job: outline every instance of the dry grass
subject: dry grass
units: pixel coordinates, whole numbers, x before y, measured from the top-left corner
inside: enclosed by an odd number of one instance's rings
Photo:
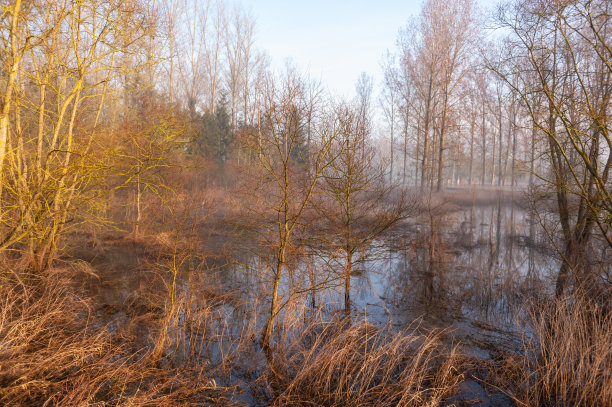
[[[593,302],[574,297],[532,309],[529,314],[529,337],[522,352],[500,352],[491,360],[469,360],[443,344],[444,331],[423,332],[415,326],[403,332],[395,332],[392,327],[377,327],[363,320],[347,322],[308,308],[305,300],[294,299],[285,309],[275,334],[273,366],[269,366],[259,346],[258,305],[254,299],[246,300],[204,281],[189,281],[188,288],[178,292],[173,303],[160,292],[155,297],[145,286],[125,303],[123,322],[115,318],[110,326],[101,325],[100,308],[75,285],[75,272],[92,280],[93,271],[79,262],[76,267],[55,270],[36,277],[24,274],[6,273],[0,276],[0,405],[23,406],[39,405],[56,406],[150,406],[239,405],[235,400],[243,393],[245,402],[275,405],[326,406],[441,406],[455,398],[458,386],[473,370],[494,391],[500,390],[512,398],[517,406],[612,406],[612,316]],[[133,306],[136,297],[144,305]]]
[[[71,270],[56,270],[39,277],[11,274],[3,275],[0,280],[0,404],[15,406],[72,406],[95,405],[169,406],[230,404],[225,397],[227,389],[217,385],[199,363],[184,363],[178,366],[167,363],[154,363],[152,346],[127,330],[112,329],[94,325],[96,320],[91,301],[79,298],[68,275]],[[162,350],[163,354],[169,353],[166,345]]]
[[[283,371],[282,384],[272,405],[330,406],[438,406],[449,397],[463,377],[457,368],[459,360],[454,351],[449,352],[442,346],[438,332],[423,335],[410,331],[395,333],[388,329],[376,327],[365,321],[350,324],[346,320],[325,324],[309,324],[302,336],[287,349],[282,368],[277,370]]]
[[[529,324],[534,336],[525,340],[524,355],[508,354],[503,355],[491,377],[492,381],[515,399],[518,406],[612,406],[612,315],[603,311],[595,302],[576,297],[555,301],[548,305],[535,308],[529,314]]]

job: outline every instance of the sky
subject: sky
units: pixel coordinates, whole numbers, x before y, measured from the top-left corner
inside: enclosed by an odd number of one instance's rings
[[[289,59],[299,70],[309,72],[314,79],[320,79],[331,91],[340,96],[350,97],[354,95],[355,84],[362,71],[372,75],[377,83],[381,80],[381,63],[386,50],[394,51],[398,32],[400,28],[405,26],[411,17],[418,16],[422,0],[238,0],[256,19],[256,30],[255,43],[258,48],[267,51],[272,61],[272,67],[276,70],[282,68]],[[479,0],[480,5],[488,6],[499,0]]]

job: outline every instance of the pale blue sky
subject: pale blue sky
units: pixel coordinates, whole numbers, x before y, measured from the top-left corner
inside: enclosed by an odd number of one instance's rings
[[[257,19],[256,46],[267,51],[272,59],[273,67],[278,68],[283,66],[287,58],[291,58],[300,70],[308,70],[313,77],[320,78],[329,89],[341,95],[351,97],[354,91],[354,85],[360,73],[365,72],[375,75],[377,82],[380,77],[380,63],[384,54],[387,49],[394,49],[399,28],[405,26],[411,16],[419,15],[421,0],[253,0],[237,0]],[[491,5],[499,0],[480,0],[481,5]]]

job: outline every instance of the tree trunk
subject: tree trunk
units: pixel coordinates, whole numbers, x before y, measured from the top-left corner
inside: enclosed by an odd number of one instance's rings
[[[495,185],[495,175],[496,163],[495,159],[496,147],[496,142],[498,137],[495,133],[492,138],[493,140],[491,162],[492,162],[491,173],[491,185]]]
[[[2,108],[0,112],[0,200],[4,181],[2,175],[6,151],[8,137],[9,117],[10,110],[12,103],[13,92],[16,85],[17,73],[21,57],[18,52],[17,41],[17,37],[18,23],[21,5],[21,0],[16,0],[12,11],[10,35],[11,61],[10,69],[6,77],[7,81],[5,91],[2,97]]]
[[[481,181],[481,185],[484,186],[486,182],[486,129],[485,125],[486,125],[485,119],[486,119],[484,110],[483,108],[482,115],[482,124],[481,128],[482,146],[482,158]]]
[[[345,285],[344,289],[345,291],[344,295],[345,309],[346,316],[350,316],[351,311],[350,292],[351,284],[352,262],[352,254],[351,250],[347,248],[347,257],[346,259],[344,281]]]
[[[419,163],[420,146],[421,136],[420,137],[421,130],[419,121],[417,121],[417,131],[416,133],[417,139],[415,155],[415,161],[417,165],[415,165],[414,186],[418,186],[419,168],[418,161]],[[407,123],[404,129],[405,135],[404,137],[405,141],[405,145],[407,145]],[[405,182],[406,162],[406,157],[404,157],[404,184]],[[406,154],[406,146],[404,149]]]
[[[474,142],[474,136],[475,122],[475,118],[473,115],[472,120],[470,126],[470,158],[469,167],[468,184],[470,185],[472,184],[473,172],[473,164]]]
[[[272,296],[269,315],[261,342],[262,349],[263,349],[269,362],[272,362],[272,354],[270,346],[270,340],[273,332],[275,320],[278,312],[278,294],[282,272],[285,262],[285,247],[281,244],[278,255],[277,264],[274,276]]]
[[[136,211],[137,215],[134,227],[134,238],[139,237],[140,233],[140,227],[142,218],[141,201],[141,197],[142,193],[141,188],[140,175],[139,173],[137,176],[137,183],[136,206]],[[140,174],[140,171],[140,167],[138,170]]]
[[[438,163],[437,186],[437,190],[438,192],[442,190],[444,185],[443,174],[443,168],[444,162],[443,160],[445,136],[446,126],[446,119],[448,100],[448,91],[449,90],[445,89],[444,94],[443,111],[442,116],[442,120],[439,138],[439,156]]]
[[[500,186],[502,185],[502,177],[503,171],[502,166],[503,144],[502,121],[503,116],[502,115],[501,101],[500,100],[499,113],[499,126],[498,130],[499,144],[498,153],[499,151],[498,162],[498,176],[497,185]]]
[[[426,105],[425,117],[424,130],[424,143],[422,163],[421,174],[421,188],[423,188],[425,184],[426,180],[426,171],[427,163],[428,149],[430,118],[430,111],[432,95],[433,75],[432,71],[430,73],[428,89],[428,95]]]

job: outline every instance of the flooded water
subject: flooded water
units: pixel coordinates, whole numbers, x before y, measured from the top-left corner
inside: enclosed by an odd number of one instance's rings
[[[517,317],[526,301],[552,292],[554,278],[559,262],[533,214],[518,205],[499,199],[491,204],[456,205],[443,203],[436,208],[435,217],[427,213],[408,219],[371,244],[366,251],[356,254],[354,272],[351,278],[351,302],[354,318],[365,318],[377,324],[391,324],[400,330],[419,318],[426,327],[448,329],[455,332],[452,337],[464,343],[473,343],[475,354],[481,337],[469,341],[477,332],[490,331],[485,335],[500,336],[520,336],[516,329]],[[206,298],[223,295],[223,309],[220,313],[233,320],[234,329],[241,330],[246,322],[240,320],[261,313],[256,321],[261,326],[269,309],[268,298],[271,287],[271,263],[261,254],[266,251],[253,240],[243,239],[229,244],[237,248],[222,255],[190,258],[189,264],[177,272],[176,295]],[[127,304],[137,312],[139,307],[151,308],[162,306],[163,298],[168,292],[170,269],[158,266],[169,260],[160,258],[155,265],[126,246],[106,254],[106,261],[116,268],[92,288],[106,305]],[[343,253],[329,253],[319,249],[305,249],[288,266],[281,284],[281,303],[300,302],[330,315],[341,312],[344,307],[344,276],[336,270],[343,270]],[[143,285],[152,293],[151,285],[158,287],[159,299],[141,298]]]
[[[499,200],[493,205],[445,206],[442,215],[437,214],[432,226],[431,217],[421,216],[405,221],[386,236],[372,243],[367,252],[357,254],[355,272],[351,279],[351,303],[353,318],[366,318],[371,322],[383,325],[391,324],[399,330],[413,325],[416,318],[426,327],[448,329],[450,342],[463,344],[468,353],[487,358],[492,345],[520,346],[522,334],[519,317],[527,301],[552,292],[554,278],[559,262],[544,235],[540,233],[533,214],[517,205]],[[342,312],[344,305],[344,279],[336,270],[343,270],[342,255],[311,250],[289,267],[281,283],[281,303],[301,299],[306,305],[313,306],[331,316]],[[269,263],[252,252],[219,273],[218,279],[227,289],[235,291],[248,304],[257,304],[261,312],[266,312],[266,296],[271,286]],[[436,242],[432,252],[430,241]]]
[[[529,331],[521,315],[531,302],[551,295],[560,262],[536,215],[513,201],[499,199],[487,204],[459,204],[441,203],[435,208],[408,219],[370,244],[367,250],[355,254],[350,296],[352,318],[401,331],[415,329],[443,329],[442,338],[449,347],[458,346],[461,354],[480,359],[493,359],[498,351],[519,352]],[[153,315],[170,306],[168,293],[173,293],[173,301],[184,305],[167,328],[175,343],[174,359],[194,359],[210,366],[222,365],[230,353],[242,346],[239,353],[256,359],[237,363],[230,378],[219,384],[240,387],[244,404],[251,404],[249,379],[266,363],[259,351],[259,338],[269,313],[273,257],[257,239],[233,236],[221,242],[216,231],[215,250],[182,258],[179,253],[152,256],[135,247],[121,244],[98,259],[90,259],[99,270],[106,264],[113,265],[114,269],[90,287],[104,305],[100,311],[105,323],[118,330],[130,330],[146,342],[148,337],[153,338],[150,322],[134,323],[134,316]],[[343,252],[327,252],[319,246],[304,245],[288,263],[281,282],[280,302],[284,307],[277,319],[277,326],[291,320],[289,314],[302,315],[316,313],[320,318],[339,319],[344,317],[344,295]],[[466,394],[480,394],[482,387],[468,380]],[[204,237],[200,247],[211,247]],[[179,262],[180,268],[169,267]]]

